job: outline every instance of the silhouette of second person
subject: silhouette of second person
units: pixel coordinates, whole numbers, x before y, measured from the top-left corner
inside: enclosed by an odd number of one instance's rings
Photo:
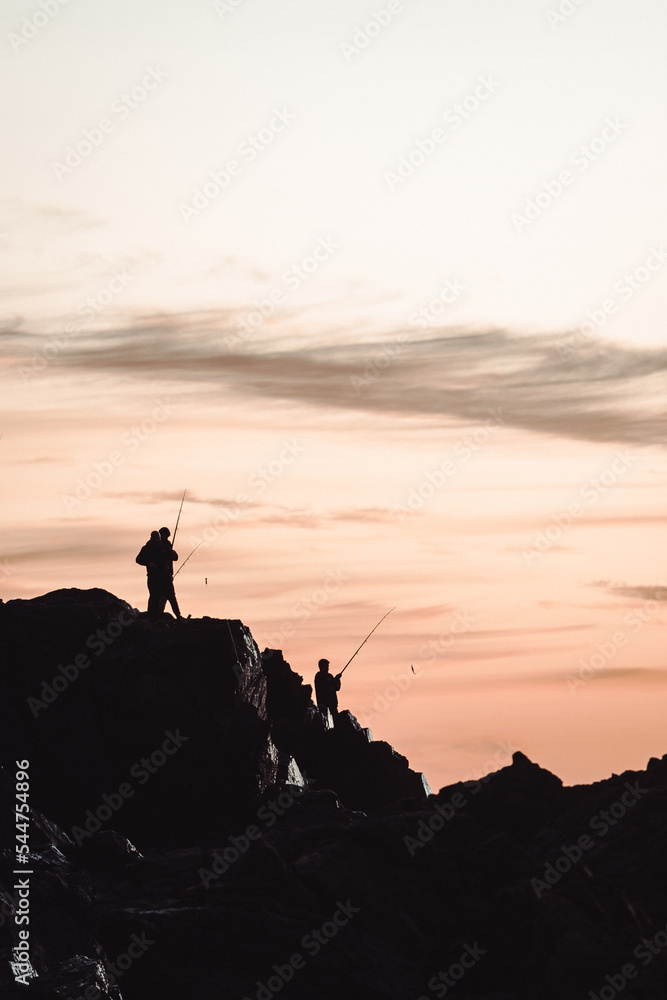
[[[165,586],[166,576],[164,569],[164,552],[158,531],[152,531],[149,540],[142,548],[136,558],[137,563],[146,567],[147,575],[147,584],[149,592],[148,609],[147,608],[149,624],[154,626],[163,610],[166,602]]]
[[[341,674],[333,675],[329,672],[330,662],[323,658],[318,661],[318,672],[315,676],[315,688],[317,707],[326,718],[327,710],[331,712],[332,718],[335,724],[338,714],[338,700],[337,693],[341,687]]]
[[[164,581],[164,592],[165,598],[171,606],[172,609],[177,619],[182,617],[175,593],[173,578],[173,563],[178,560],[178,555],[173,549],[172,542],[168,539],[171,533],[169,527],[162,527],[159,532],[163,551],[163,562],[165,578]]]

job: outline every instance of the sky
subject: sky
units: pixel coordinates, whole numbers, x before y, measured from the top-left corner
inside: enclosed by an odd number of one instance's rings
[[[183,613],[242,619],[261,648],[278,648],[308,683],[322,655],[339,671],[381,616],[394,608],[347,670],[339,702],[424,772],[432,788],[504,766],[519,749],[570,784],[598,780],[665,754],[666,451],[667,147],[664,126],[666,8],[656,0],[314,0],[96,0],[5,0],[0,13],[3,155],[0,221],[2,276],[0,436],[4,538],[0,555],[0,597],[29,598],[63,587],[101,587],[145,610],[146,578],[133,559],[153,528],[174,524],[183,490],[187,490],[176,546],[183,567],[176,584]]]

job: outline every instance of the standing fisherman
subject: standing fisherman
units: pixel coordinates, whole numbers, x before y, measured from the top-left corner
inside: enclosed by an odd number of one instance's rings
[[[175,593],[173,579],[174,579],[173,562],[179,559],[169,538],[171,533],[168,527],[164,527],[157,531],[152,531],[150,539],[142,548],[136,558],[137,563],[146,567],[149,593],[148,612],[149,626],[154,627],[168,600],[177,619],[182,619]],[[184,490],[179,509],[174,535],[175,540],[186,493]]]
[[[328,710],[330,711],[335,725],[338,714],[338,702],[337,693],[341,687],[341,678],[343,673],[381,623],[396,608],[391,608],[376,624],[353,654],[339,673],[333,676],[329,672],[329,661],[323,658],[318,661],[319,672],[315,676],[315,687],[317,706],[326,720]]]
[[[163,546],[158,531],[152,531],[149,541],[143,546],[136,558],[137,564],[145,566],[147,571],[147,584],[149,592],[149,596],[147,613],[150,626],[154,626],[163,610],[166,602],[167,596],[165,589],[167,581],[164,569],[165,562]]]
[[[340,674],[334,675],[329,673],[330,662],[323,657],[318,663],[318,672],[315,676],[315,687],[317,707],[326,719],[327,711],[331,712],[334,725],[338,716],[338,701],[337,694],[341,686]]]

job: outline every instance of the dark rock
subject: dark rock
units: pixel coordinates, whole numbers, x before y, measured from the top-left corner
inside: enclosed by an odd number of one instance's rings
[[[430,792],[424,777],[409,768],[408,761],[384,742],[374,742],[370,731],[361,727],[349,710],[340,711],[333,729],[326,729],[322,723],[322,716],[311,703],[312,688],[293,672],[280,651],[266,649],[262,655],[262,666],[267,679],[267,703],[272,739],[280,751],[294,757],[302,774],[308,776],[316,787],[326,786],[336,789],[346,806],[354,810],[371,811],[407,797],[414,797],[423,801]]]
[[[78,847],[69,851],[67,855],[85,867],[102,870],[108,872],[122,872],[127,866],[136,864],[142,859],[142,855],[129,840],[113,830],[101,830],[82,841]]]
[[[21,747],[31,748],[33,787],[38,788],[44,808],[80,843],[114,817],[114,825],[132,840],[138,835],[167,844],[205,835],[253,808],[258,795],[277,777],[278,755],[270,737],[266,706],[266,683],[256,645],[240,621],[188,620],[162,632],[147,631],[126,603],[102,590],[58,591],[32,601],[7,601],[2,629],[12,640],[2,644],[0,692],[11,713],[4,713],[0,742],[5,760],[12,760]]]
[[[560,1000],[597,995],[628,961],[638,970],[622,987],[623,1000],[660,1000],[664,996],[667,880],[667,757],[651,759],[645,772],[625,772],[587,786],[564,787],[559,779],[517,751],[511,765],[475,781],[446,786],[434,796],[406,759],[343,711],[329,731],[312,703],[312,690],[276,650],[260,655],[249,632],[239,621],[164,619],[154,631],[128,605],[105,591],[66,591],[0,605],[0,837],[0,924],[5,932],[0,955],[0,995],[64,1000],[86,995],[115,1000],[208,1000],[279,995],[286,1000],[337,998],[403,1000],[437,996],[444,985],[462,1000]],[[38,976],[26,987],[13,985],[9,963],[12,921],[15,760],[30,759],[31,962]],[[648,963],[636,955],[644,940],[654,943]]]

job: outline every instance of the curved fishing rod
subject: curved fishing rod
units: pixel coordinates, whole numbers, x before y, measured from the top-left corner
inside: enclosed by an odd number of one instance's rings
[[[395,608],[392,608],[383,616],[369,633],[349,660],[337,676],[340,677],[344,672],[357,654],[373,633],[378,628],[381,623]]]

